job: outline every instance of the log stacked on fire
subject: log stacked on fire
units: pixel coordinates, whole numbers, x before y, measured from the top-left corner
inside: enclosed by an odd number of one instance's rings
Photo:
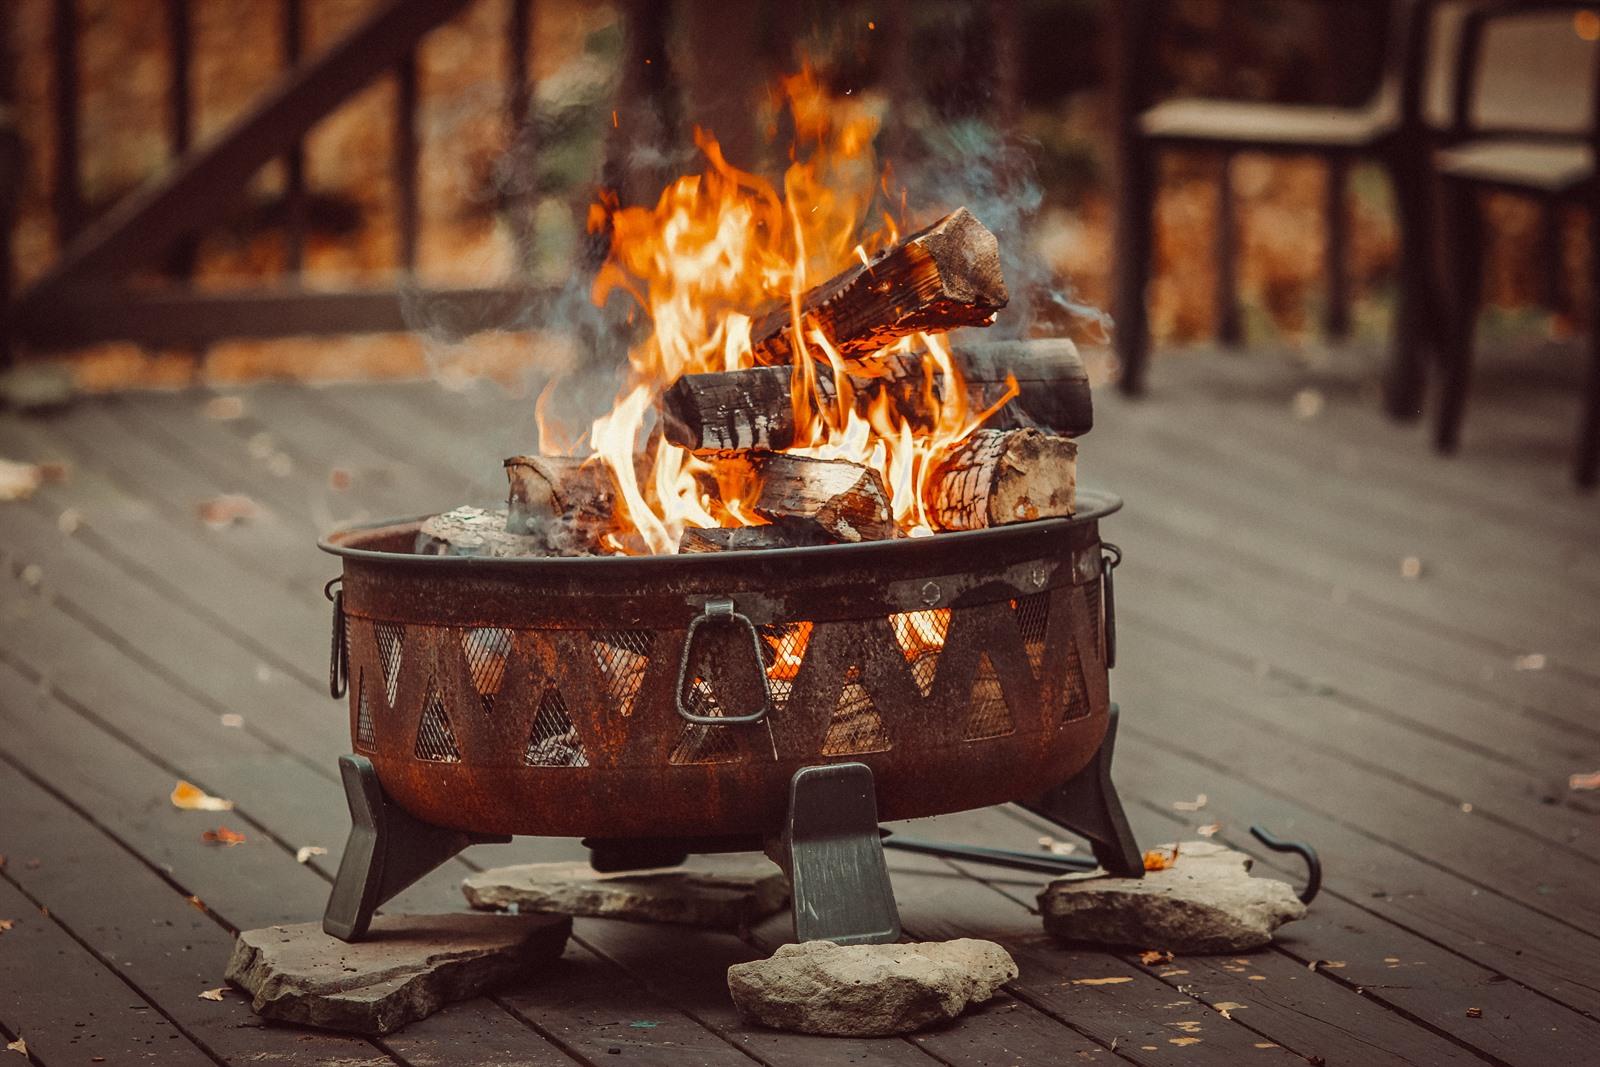
[[[656,397],[660,431],[666,441],[693,453],[697,484],[744,525],[684,528],[677,550],[696,553],[880,540],[903,534],[909,525],[928,532],[975,529],[1074,513],[1076,438],[1093,426],[1089,384],[1075,345],[1064,339],[928,344],[916,352],[902,338],[990,324],[1007,301],[995,237],[963,208],[869,261],[808,291],[799,302],[804,344],[797,342],[793,308],[786,304],[757,317],[750,329],[754,366],[725,372],[683,374]],[[448,555],[580,555],[639,550],[617,482],[600,457],[515,456],[505,461],[510,487],[506,512],[465,508],[426,520],[418,537],[418,552]],[[856,417],[888,440],[937,432],[944,444],[920,457],[910,477],[919,502],[912,520],[896,505],[881,469],[844,459],[816,457],[806,430],[819,412],[837,419]],[[641,455],[636,462],[643,485],[649,462]]]

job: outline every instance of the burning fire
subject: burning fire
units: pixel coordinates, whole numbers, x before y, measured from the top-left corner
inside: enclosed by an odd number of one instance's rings
[[[895,525],[903,536],[931,533],[923,495],[936,457],[975,429],[990,412],[969,412],[964,386],[941,337],[922,333],[902,338],[866,362],[844,360],[800,307],[805,290],[858,262],[871,266],[873,255],[897,241],[902,228],[885,204],[893,201],[889,172],[879,168],[872,145],[878,121],[860,101],[830,98],[809,70],[782,82],[796,137],[780,187],[730,164],[709,132],[695,132],[706,168],[668,184],[653,207],[620,207],[611,196],[590,207],[590,230],[611,229],[610,253],[594,284],[593,300],[600,305],[619,292],[638,304],[652,328],[630,352],[628,377],[611,410],[593,422],[588,436],[596,458],[608,467],[625,513],[622,534],[607,534],[604,548],[615,553],[675,553],[683,528],[759,525],[750,505],[760,490],[755,471],[706,461],[660,437],[652,443],[646,429],[657,397],[681,375],[753,367],[752,316],[787,301],[795,343],[791,386],[797,435],[790,452],[821,459],[847,459],[878,471],[888,491]],[[915,429],[882,394],[860,412],[849,376],[872,377],[876,362],[893,353],[923,353],[922,418]],[[820,389],[818,367],[831,369],[832,390]]]

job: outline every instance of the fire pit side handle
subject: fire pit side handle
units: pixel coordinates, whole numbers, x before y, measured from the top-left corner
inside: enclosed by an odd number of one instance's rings
[[[722,726],[756,723],[765,718],[772,708],[772,698],[758,631],[751,619],[735,610],[732,599],[717,598],[706,601],[700,614],[692,619],[686,632],[674,693],[676,712],[688,723],[707,726]],[[742,625],[748,632],[757,675],[761,683],[763,697],[761,705],[753,712],[740,715],[702,715],[690,710],[684,699],[685,685],[688,679],[696,634],[701,626],[711,620],[726,621]]]

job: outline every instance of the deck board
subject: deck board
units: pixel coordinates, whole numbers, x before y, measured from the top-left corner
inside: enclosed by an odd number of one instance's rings
[[[48,420],[0,417],[0,456],[69,461],[71,481],[0,509],[5,567],[0,592],[0,852],[42,856],[37,869],[6,867],[1,891],[42,903],[55,925],[41,930],[90,999],[123,989],[183,1046],[228,1063],[260,1055],[410,1064],[618,1062],[946,1064],[1332,1062],[1578,1062],[1600,1042],[1600,906],[1594,899],[1600,802],[1565,791],[1565,774],[1600,765],[1600,502],[1566,488],[1563,450],[1570,432],[1545,411],[1547,380],[1509,376],[1470,421],[1466,455],[1449,463],[1428,454],[1420,431],[1377,416],[1359,373],[1204,355],[1164,361],[1152,398],[1134,405],[1106,392],[1079,461],[1083,482],[1121,490],[1130,506],[1102,529],[1128,553],[1118,584],[1123,643],[1112,692],[1125,708],[1116,773],[1142,841],[1171,840],[1210,820],[1282,877],[1299,878],[1294,861],[1263,852],[1242,831],[1253,820],[1319,845],[1329,866],[1324,898],[1266,954],[1144,967],[1135,956],[1065,948],[1043,938],[1031,906],[1039,881],[913,856],[892,859],[907,930],[917,937],[990,936],[1014,949],[1024,974],[995,1006],[915,1040],[828,1043],[747,1028],[721,994],[726,964],[762,954],[787,935],[778,919],[746,939],[583,921],[557,975],[499,996],[456,1005],[378,1046],[253,1026],[244,1005],[196,1000],[219,976],[233,928],[318,914],[346,827],[333,760],[347,745],[345,716],[325,694],[326,614],[319,583],[338,569],[312,543],[330,523],[493,500],[500,456],[533,448],[532,402],[487,387],[452,393],[425,384],[243,388],[244,417],[224,422],[206,416],[207,391],[89,401]],[[398,907],[460,907],[458,878],[483,865],[576,855],[575,841],[525,839],[472,849],[396,901]],[[239,802],[227,818],[252,839],[235,850],[201,845],[195,819],[163,800],[179,775]],[[918,834],[1028,845],[1040,831],[1031,816],[995,809],[932,821]],[[198,523],[195,506],[220,492],[245,492],[267,509],[259,520],[216,532]],[[44,1001],[0,1000],[0,1029],[13,1034],[65,1016]],[[70,875],[92,867],[119,888],[117,914]],[[158,922],[178,923],[190,950],[175,958],[162,938],[133,937]],[[1290,399],[1309,387],[1325,399],[1315,418],[1295,418]],[[1183,815],[1171,803],[1202,791],[1208,808]],[[300,843],[331,848],[306,866],[293,862]],[[1401,578],[1400,559],[1422,559],[1420,579]],[[1518,655],[1543,653],[1542,669],[1515,670]],[[69,507],[82,521],[69,537],[58,524]],[[1114,985],[1074,985],[1091,976],[1128,978]]]

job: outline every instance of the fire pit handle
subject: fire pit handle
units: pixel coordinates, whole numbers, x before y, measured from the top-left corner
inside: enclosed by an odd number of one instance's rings
[[[1291,852],[1300,856],[1307,864],[1307,884],[1297,895],[1303,904],[1309,905],[1319,892],[1322,879],[1322,870],[1320,858],[1314,848],[1304,842],[1292,841],[1279,838],[1259,825],[1251,825],[1248,830],[1260,843],[1269,849],[1279,852]]]
[[[346,639],[346,622],[342,604],[342,588],[334,588],[342,583],[342,577],[336,577],[325,584],[324,595],[332,603],[332,627],[329,674],[329,693],[335,699],[341,699],[347,694],[348,669],[348,647]]]
[[[1115,667],[1117,650],[1113,575],[1114,569],[1122,562],[1122,553],[1119,547],[1109,542],[1102,542],[1101,567],[1104,663],[1107,671]]]
[[[704,605],[701,613],[691,620],[685,638],[674,694],[677,714],[689,723],[708,726],[723,726],[756,723],[768,716],[772,706],[771,690],[767,676],[758,631],[749,618],[735,610],[732,599],[709,599]],[[684,700],[685,684],[688,678],[695,637],[700,626],[710,620],[722,620],[742,624],[749,634],[757,675],[761,679],[763,694],[762,705],[755,711],[747,714],[714,716],[697,714],[689,709]]]

